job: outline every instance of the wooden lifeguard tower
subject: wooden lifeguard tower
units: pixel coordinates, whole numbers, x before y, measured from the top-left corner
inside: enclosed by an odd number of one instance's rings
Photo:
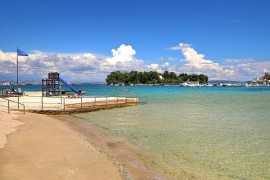
[[[86,93],[85,90],[78,90],[62,78],[60,78],[60,74],[57,72],[52,72],[48,73],[48,79],[42,79],[42,96],[52,96],[67,95],[68,92],[72,92],[78,95],[82,96]],[[71,90],[62,90],[61,88],[61,84],[65,85],[66,87],[70,89]]]
[[[57,96],[61,95],[61,83],[59,77],[60,79],[60,76],[58,72],[52,72],[48,73],[48,79],[42,79],[42,95],[43,97],[52,96]]]

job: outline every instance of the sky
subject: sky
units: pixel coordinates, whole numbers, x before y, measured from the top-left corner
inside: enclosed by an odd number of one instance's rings
[[[59,72],[61,77],[73,82],[102,82],[110,72],[115,71],[128,72],[132,70],[143,71],[157,71],[162,73],[166,70],[178,73],[202,73],[209,76],[209,80],[231,80],[246,81],[262,75],[270,70],[270,0],[170,0],[163,1],[149,0],[101,0],[97,1],[91,0],[48,0],[44,1],[28,0],[0,0],[0,81],[16,80],[16,47],[30,55],[27,57],[19,57],[19,81],[40,81],[47,76],[48,72],[55,71]]]

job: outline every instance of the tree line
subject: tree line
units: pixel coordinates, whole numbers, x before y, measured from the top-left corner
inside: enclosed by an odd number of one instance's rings
[[[174,72],[165,71],[163,74],[159,73],[155,71],[145,72],[140,72],[136,71],[126,72],[114,71],[116,72],[112,72],[107,76],[106,81],[107,85],[114,85],[119,84],[128,85],[135,84],[133,85],[140,84],[158,84],[163,85],[161,84],[172,85],[178,85],[181,83],[188,81],[197,81],[201,84],[207,84],[208,80],[208,76],[207,76],[203,74],[191,74],[183,73],[178,75]]]

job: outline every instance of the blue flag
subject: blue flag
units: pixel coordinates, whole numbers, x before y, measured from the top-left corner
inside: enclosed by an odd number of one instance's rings
[[[24,52],[18,49],[17,50],[17,55],[20,56],[27,56],[29,55]]]

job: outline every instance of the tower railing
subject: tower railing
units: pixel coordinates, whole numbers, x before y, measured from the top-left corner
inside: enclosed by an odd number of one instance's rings
[[[0,97],[0,106],[5,107],[7,108],[8,112],[9,115],[10,113],[10,111],[13,110],[20,110],[20,105],[23,106],[23,114],[25,114],[25,105],[19,102],[19,97],[18,95],[18,100],[17,102],[13,100],[8,99]],[[11,105],[15,104],[17,108],[15,108]],[[6,105],[3,104],[7,103],[6,104]]]

